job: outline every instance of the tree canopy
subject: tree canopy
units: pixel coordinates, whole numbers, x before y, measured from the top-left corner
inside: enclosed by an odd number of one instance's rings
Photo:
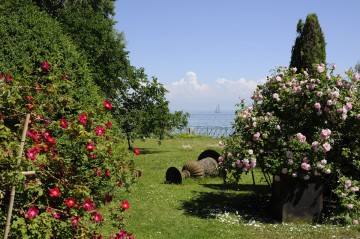
[[[290,67],[295,67],[299,70],[307,70],[311,73],[314,69],[313,65],[315,64],[326,63],[326,45],[324,35],[321,28],[316,14],[308,14],[304,24],[301,18],[297,25],[297,31],[298,35],[292,48],[292,52],[290,64]]]
[[[41,9],[49,14],[60,23],[64,31],[69,35],[79,51],[85,56],[92,75],[95,82],[100,88],[103,93],[113,102],[114,108],[113,112],[116,116],[122,130],[132,139],[139,137],[146,137],[151,135],[155,135],[161,139],[173,127],[177,127],[186,126],[188,114],[184,114],[181,112],[170,113],[167,101],[165,95],[167,91],[163,85],[153,76],[150,80],[143,68],[137,68],[131,65],[129,58],[129,53],[126,49],[126,42],[123,32],[118,32],[115,28],[115,22],[112,17],[114,16],[114,1],[110,0],[103,0],[93,1],[87,0],[83,1],[33,0]]]

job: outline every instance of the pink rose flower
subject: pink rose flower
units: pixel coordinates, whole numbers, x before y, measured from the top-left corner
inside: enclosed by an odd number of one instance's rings
[[[301,133],[297,133],[297,138],[299,142],[305,142],[306,140],[306,136],[305,136],[302,134]]]
[[[324,153],[330,151],[331,147],[329,143],[325,143],[322,145],[323,151]]]
[[[333,99],[335,99],[339,98],[340,94],[338,91],[335,91],[331,93]]]
[[[331,134],[331,130],[327,129],[323,129],[320,134],[320,138],[324,140],[329,138]]]
[[[253,139],[254,141],[258,141],[260,137],[260,132],[258,132],[253,135]]]
[[[315,109],[320,110],[321,108],[321,104],[319,103],[315,103],[314,106]]]
[[[279,95],[280,94],[274,93],[273,96],[273,98],[277,100],[278,102],[280,100]]]
[[[318,65],[317,68],[317,72],[320,73],[324,72],[325,68],[325,65],[324,67],[321,63],[321,65]]]
[[[351,180],[346,180],[344,183],[345,188],[347,188],[351,187]]]
[[[311,168],[310,164],[308,164],[304,162],[301,164],[301,168],[307,171],[309,171]]]
[[[353,76],[353,81],[356,82],[359,80],[359,73],[357,72],[355,72]]]
[[[346,110],[349,111],[352,109],[352,104],[349,102],[347,102],[345,106]]]

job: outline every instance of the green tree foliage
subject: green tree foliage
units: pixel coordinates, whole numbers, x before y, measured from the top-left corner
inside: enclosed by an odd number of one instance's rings
[[[300,19],[297,25],[297,31],[298,35],[295,41],[295,43],[292,49],[291,61],[290,62],[290,67],[295,67],[299,70],[308,70],[311,74],[314,68],[313,64],[326,63],[326,45],[324,35],[321,28],[316,13],[307,15],[305,23]]]
[[[121,129],[132,139],[139,137],[146,137],[152,135],[161,138],[173,127],[177,127],[186,126],[188,115],[178,112],[175,114],[170,113],[168,106],[168,102],[165,97],[166,91],[163,85],[158,82],[156,78],[149,79],[145,73],[143,68],[138,69],[132,66],[128,58],[129,52],[126,51],[126,45],[124,34],[118,32],[114,29],[115,23],[112,17],[114,14],[114,1],[109,0],[97,1],[92,1],[88,0],[82,1],[52,1],[36,0],[37,5],[50,14],[60,23],[64,30],[72,39],[74,43],[86,58],[89,64],[95,82],[111,101],[113,101],[115,110]]]
[[[360,61],[358,61],[358,62],[355,66],[354,68],[356,72],[360,73]]]

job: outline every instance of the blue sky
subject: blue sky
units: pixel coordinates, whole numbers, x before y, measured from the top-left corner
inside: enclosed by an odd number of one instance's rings
[[[301,1],[279,0],[163,0],[117,0],[115,12],[116,29],[125,33],[131,63],[136,67],[143,67],[149,77],[155,76],[169,91],[167,98],[170,102],[170,110],[183,110],[188,112],[201,111],[213,111],[218,103],[223,111],[235,111],[235,105],[243,97],[247,103],[251,103],[250,96],[257,84],[261,84],[275,67],[288,65],[290,60],[291,52],[296,36],[296,24],[301,17],[304,21],[308,13],[316,13],[325,36],[327,55],[327,63],[334,63],[338,66],[336,73],[342,74],[347,69],[354,66],[360,59],[360,52],[359,48],[360,36],[359,26],[360,0],[337,1],[333,0],[315,1],[305,0]]]

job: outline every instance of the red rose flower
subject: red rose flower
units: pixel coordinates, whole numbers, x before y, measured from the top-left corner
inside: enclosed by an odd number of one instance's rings
[[[39,136],[36,130],[30,130],[27,132],[27,136],[28,135],[33,139],[36,141],[39,139]]]
[[[113,198],[109,193],[106,193],[105,196],[105,202],[106,204],[111,202]]]
[[[13,79],[12,75],[10,75],[6,73],[5,72],[4,76],[8,83],[11,83]]]
[[[95,131],[97,132],[95,133],[99,136],[103,136],[105,131],[105,130],[102,126],[98,126]]]
[[[32,219],[36,217],[39,213],[39,211],[36,206],[31,206],[28,210],[28,211],[25,215],[26,218]]]
[[[46,139],[49,143],[54,144],[55,144],[55,139],[52,137],[47,137]]]
[[[59,197],[61,195],[60,191],[58,187],[54,187],[56,188],[50,189],[50,196],[53,197]]]
[[[58,219],[61,217],[61,214],[57,212],[53,214],[54,219],[55,218]]]
[[[93,171],[99,176],[101,176],[102,172],[97,168],[94,168]]]
[[[111,129],[112,127],[112,123],[108,120],[106,125],[107,127],[107,128]]]
[[[130,208],[130,205],[128,201],[123,201],[121,205],[124,210],[126,210]]]
[[[109,110],[107,111],[111,110],[112,106],[112,104],[109,100],[105,100],[103,103],[106,110]]]
[[[69,128],[68,127],[68,124],[66,119],[62,118],[61,120],[60,118],[60,126],[65,129]]]
[[[134,148],[133,150],[135,154],[136,155],[140,155],[140,152],[138,148]]]
[[[77,216],[72,216],[71,219],[72,224],[75,228],[76,227],[79,225],[78,219],[80,218]]]
[[[33,149],[31,148],[27,150],[26,157],[33,161],[36,159],[36,153],[37,153],[36,149]]]
[[[66,200],[65,201],[66,205],[69,207],[74,207],[76,205],[75,201],[73,197],[71,197]]]
[[[94,212],[91,214],[94,218],[94,222],[96,223],[101,221],[102,219],[102,215],[100,213]]]
[[[51,69],[51,67],[48,63],[48,62],[44,60],[42,63],[42,68],[43,70],[47,70]]]
[[[87,113],[84,113],[78,116],[80,117],[78,118],[80,123],[84,125],[87,123],[87,117],[88,117]]]
[[[85,210],[90,211],[96,209],[96,208],[92,200],[88,198],[88,199],[85,200],[83,204],[84,205],[82,205]]]
[[[94,143],[91,142],[86,145],[86,149],[89,151],[95,150],[96,148],[94,144]]]

